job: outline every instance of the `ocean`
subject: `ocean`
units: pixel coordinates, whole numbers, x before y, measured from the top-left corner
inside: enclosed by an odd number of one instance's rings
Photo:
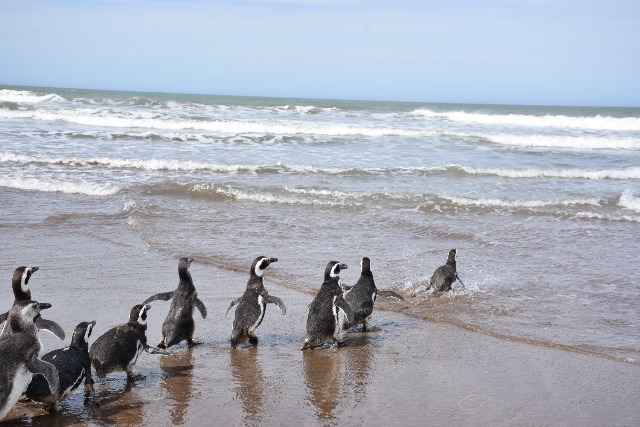
[[[29,226],[48,221],[90,218],[89,225],[99,231],[101,222],[126,222],[128,233],[139,236],[149,248],[231,270],[246,269],[258,254],[280,258],[273,278],[294,291],[313,294],[322,281],[325,263],[335,259],[351,266],[342,276],[346,284],[357,281],[360,257],[370,257],[378,288],[394,289],[407,297],[407,303],[388,302],[385,308],[430,321],[442,321],[503,338],[640,363],[640,262],[640,109],[444,104],[243,97],[12,87],[0,88],[0,164],[1,228]],[[425,289],[424,282],[454,247],[458,250],[458,273],[464,284],[449,295],[438,296]],[[6,282],[14,267],[7,264]]]

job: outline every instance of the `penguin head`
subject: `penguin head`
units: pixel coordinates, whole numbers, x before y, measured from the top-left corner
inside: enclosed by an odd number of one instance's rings
[[[363,257],[360,264],[361,266],[361,274],[367,275],[371,274],[370,259],[367,257]]]
[[[10,311],[10,316],[13,312],[13,316],[17,316],[21,323],[35,322],[40,315],[40,311],[51,307],[51,304],[47,303],[40,303],[36,301],[30,300],[18,301]]]
[[[455,264],[456,260],[456,249],[451,249],[448,254],[447,264]]]
[[[82,322],[77,325],[74,331],[72,338],[71,343],[79,347],[82,347],[88,345],[88,341],[94,327],[97,321],[92,321],[90,322]]]
[[[190,266],[194,259],[189,257],[182,257],[179,262],[178,269],[181,270],[187,270]]]
[[[147,323],[147,313],[151,306],[147,304],[145,305],[138,304],[131,309],[130,315],[129,322],[136,323],[145,327]]]
[[[258,256],[253,262],[250,271],[251,275],[255,275],[259,277],[262,277],[266,268],[272,263],[279,261],[277,258],[270,258],[263,256]]]
[[[12,280],[14,295],[20,293],[29,294],[30,291],[28,285],[29,280],[32,274],[39,270],[39,267],[33,267],[19,266],[14,272]]]
[[[339,273],[344,269],[346,269],[349,267],[345,264],[337,261],[330,261],[327,265],[326,269],[325,270],[325,280],[329,280],[333,278],[339,277]]]

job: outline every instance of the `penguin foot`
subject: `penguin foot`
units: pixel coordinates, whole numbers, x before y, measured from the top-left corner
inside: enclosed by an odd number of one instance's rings
[[[258,338],[256,337],[250,337],[248,340],[251,345],[256,346],[258,345]]]
[[[190,339],[188,340],[187,341],[189,346],[192,347],[203,344],[203,342],[199,341],[194,341]]]
[[[164,342],[164,336],[161,341],[157,344],[157,348],[164,349],[166,349],[166,346]]]
[[[127,380],[129,383],[145,379],[146,377],[145,375],[139,374],[127,373]]]

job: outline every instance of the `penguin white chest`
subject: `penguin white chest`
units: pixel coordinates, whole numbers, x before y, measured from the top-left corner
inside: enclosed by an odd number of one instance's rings
[[[333,335],[335,339],[341,339],[342,333],[342,325],[343,321],[341,318],[339,309],[335,303],[337,299],[337,296],[334,296],[333,300],[332,309],[333,315],[335,320],[334,335]]]
[[[15,375],[13,379],[12,387],[7,400],[7,405],[4,409],[8,412],[14,405],[18,401],[20,397],[26,390],[28,386],[32,380],[33,375],[27,368],[25,364],[22,364],[17,370]],[[0,417],[1,418],[7,414],[3,412]]]
[[[143,344],[138,339],[137,344],[136,353],[128,364],[129,367],[131,367],[135,365],[139,356],[142,352],[144,348]]]
[[[266,303],[262,295],[258,295],[258,304],[260,308],[260,313],[258,318],[254,324],[249,328],[249,334],[253,334],[255,330],[259,325],[263,319],[265,312]]]

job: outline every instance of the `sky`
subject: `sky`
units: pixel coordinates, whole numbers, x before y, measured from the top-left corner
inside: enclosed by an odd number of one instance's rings
[[[311,0],[0,0],[0,84],[75,88],[280,97],[499,104],[613,106],[640,107],[640,0],[443,0],[439,1]]]

